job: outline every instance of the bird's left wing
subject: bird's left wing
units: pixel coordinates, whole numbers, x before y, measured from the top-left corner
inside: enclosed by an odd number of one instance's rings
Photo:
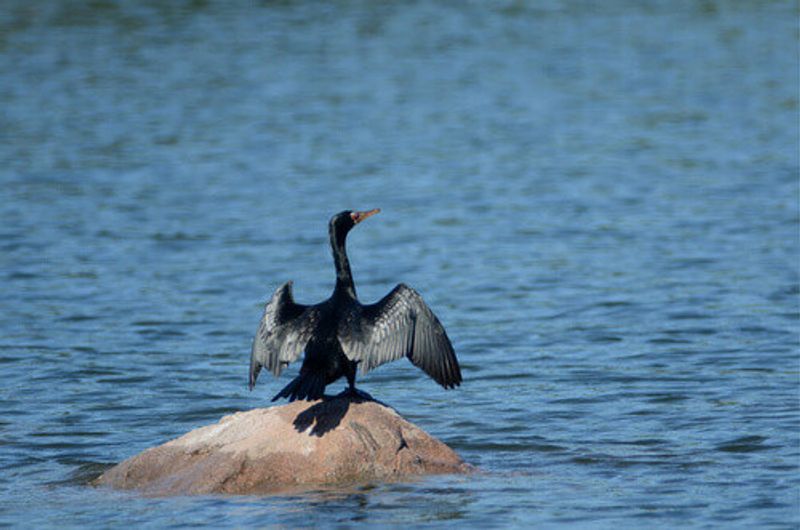
[[[309,306],[295,303],[292,294],[292,282],[289,281],[277,289],[267,304],[253,341],[250,363],[249,388],[253,388],[261,368],[266,367],[276,376],[280,375],[283,368],[298,358],[312,336],[319,320],[319,306]]]
[[[462,380],[459,365],[451,343],[442,325],[418,293],[404,284],[400,284],[379,302],[370,305],[354,306],[340,321],[337,334],[345,354],[350,360],[360,361],[363,374],[384,363],[407,356],[412,362],[445,388],[452,388],[459,385]]]

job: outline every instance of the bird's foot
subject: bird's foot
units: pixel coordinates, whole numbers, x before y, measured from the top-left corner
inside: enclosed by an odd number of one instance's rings
[[[357,389],[353,387],[349,387],[339,394],[338,393],[337,397],[347,397],[358,400],[365,401],[374,401],[374,398],[368,393],[364,391]]]

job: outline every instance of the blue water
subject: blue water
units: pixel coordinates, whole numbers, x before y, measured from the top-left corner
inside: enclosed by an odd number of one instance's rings
[[[36,2],[4,0],[0,12],[0,495],[0,526],[35,528],[326,526],[590,527],[795,528],[800,524],[800,231],[798,164],[798,10],[794,2],[255,2]],[[484,473],[274,497],[200,497],[152,499],[85,486],[107,466],[234,411],[263,406],[294,372],[246,391],[249,346],[265,300],[282,281],[294,279],[297,301],[312,304],[328,296],[334,282],[326,231],[327,218],[341,209],[383,209],[349,237],[351,261],[362,301],[373,302],[402,280],[418,289],[446,326],[462,364],[465,381],[461,389],[446,392],[407,362],[385,366],[361,379],[360,386],[451,446]]]

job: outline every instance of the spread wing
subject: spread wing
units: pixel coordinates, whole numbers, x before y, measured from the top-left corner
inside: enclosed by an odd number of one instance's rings
[[[376,304],[353,307],[339,322],[338,337],[346,356],[352,361],[360,361],[363,374],[384,363],[407,356],[412,362],[445,388],[452,388],[459,385],[462,380],[459,365],[450,341],[442,325],[418,293],[404,284],[400,284]]]
[[[250,363],[249,388],[253,388],[261,368],[265,367],[277,377],[284,367],[298,358],[315,331],[319,318],[318,306],[309,306],[295,303],[292,294],[292,282],[289,281],[277,289],[267,304],[253,341]]]

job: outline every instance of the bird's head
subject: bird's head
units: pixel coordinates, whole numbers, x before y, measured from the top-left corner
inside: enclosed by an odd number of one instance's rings
[[[367,211],[353,211],[347,210],[339,213],[333,216],[330,221],[329,226],[331,233],[341,236],[345,235],[356,225],[365,219],[380,212],[380,209],[374,209]]]

